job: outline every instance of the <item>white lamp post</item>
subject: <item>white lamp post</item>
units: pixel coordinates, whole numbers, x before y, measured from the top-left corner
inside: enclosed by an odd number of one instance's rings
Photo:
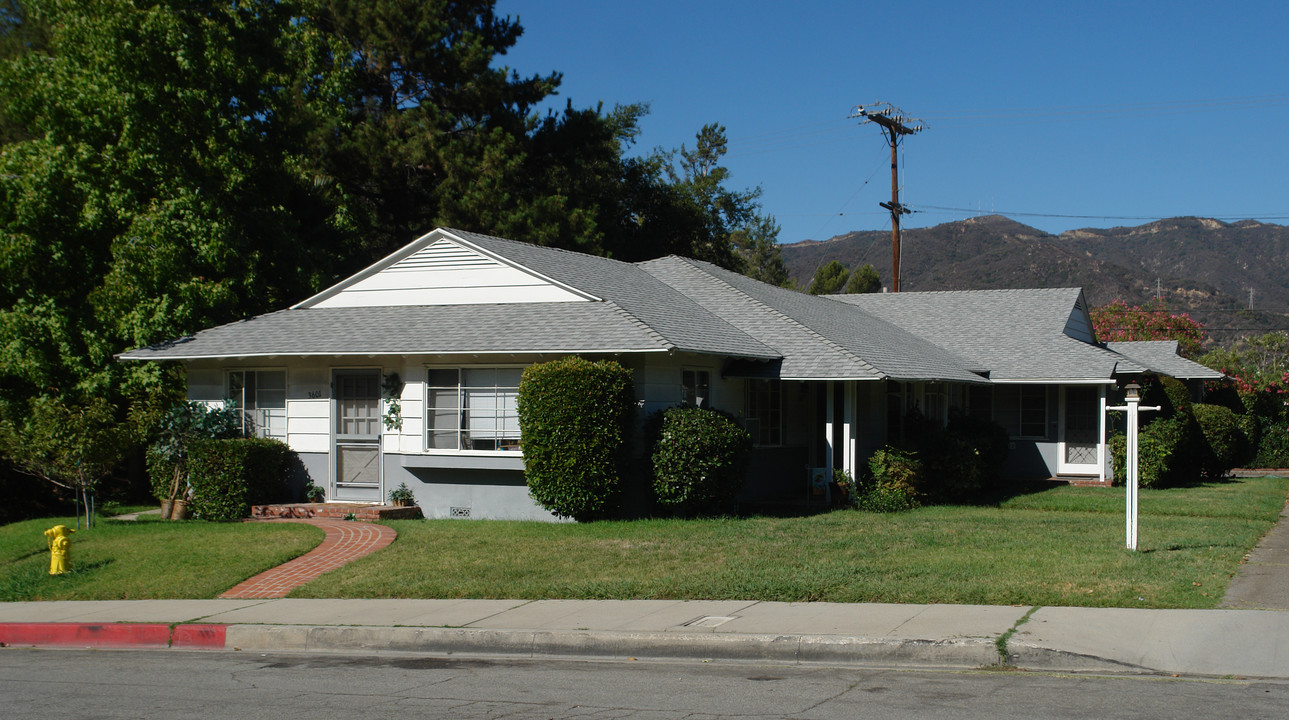
[[[1126,547],[1131,550],[1137,550],[1138,522],[1138,416],[1140,411],[1159,411],[1160,406],[1140,407],[1140,385],[1132,381],[1126,387],[1126,406],[1106,407],[1107,411],[1127,411],[1126,448],[1125,466],[1127,491],[1126,508]]]

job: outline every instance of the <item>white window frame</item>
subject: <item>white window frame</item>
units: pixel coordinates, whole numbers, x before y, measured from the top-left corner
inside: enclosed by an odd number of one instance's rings
[[[289,373],[286,367],[249,367],[245,368],[225,368],[224,385],[225,397],[234,401],[241,419],[243,433],[249,437],[255,437],[275,439],[283,442],[287,442],[287,413],[289,382]],[[259,376],[264,373],[282,373],[282,405],[264,408],[260,407],[258,400],[261,385]],[[252,404],[246,401],[245,390],[246,385],[245,378],[247,374],[255,374],[256,401]],[[238,395],[234,395],[232,387],[234,374],[243,375],[242,388]],[[272,433],[273,417],[281,418],[281,433]],[[280,410],[280,414],[273,413],[274,410]]]
[[[681,370],[681,404],[685,406],[712,409],[712,372],[710,368],[685,366]],[[694,380],[692,389],[686,378],[687,373],[693,373]],[[698,388],[705,386],[707,393],[705,397],[699,397]],[[699,375],[705,376],[705,381],[700,383]]]
[[[485,365],[431,365],[426,367],[426,378],[423,395],[425,407],[423,440],[426,454],[446,454],[504,456],[508,457],[523,456],[519,441],[518,417],[513,405],[502,404],[494,409],[502,411],[492,417],[503,421],[513,416],[514,428],[513,437],[501,437],[500,430],[492,442],[514,440],[503,447],[480,449],[465,446],[475,441],[469,437],[467,391],[471,386],[465,385],[465,375],[466,371],[501,370],[521,370],[527,365],[519,364],[489,364]],[[434,419],[435,408],[433,391],[450,389],[449,385],[434,384],[431,379],[436,371],[454,371],[457,377],[455,406],[457,421],[452,431],[456,436],[455,447],[434,447],[436,433],[446,433],[446,429],[436,429]],[[491,385],[496,390],[514,390],[514,397],[517,398],[518,382],[514,386]]]

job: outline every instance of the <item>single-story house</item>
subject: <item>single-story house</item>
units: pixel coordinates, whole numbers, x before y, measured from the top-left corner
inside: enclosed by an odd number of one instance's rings
[[[640,416],[680,403],[716,408],[736,416],[753,435],[756,456],[745,494],[749,500],[795,499],[805,494],[809,467],[840,468],[856,473],[871,453],[899,434],[903,416],[914,407],[928,417],[946,419],[950,406],[999,421],[1013,436],[1011,473],[1036,476],[1077,475],[1106,481],[1106,403],[1116,382],[1153,372],[1191,379],[1222,377],[1154,343],[1098,344],[1080,289],[908,293],[817,297],[775,287],[700,261],[675,256],[631,263],[440,227],[369,267],[292,307],[122,354],[124,361],[181,361],[187,369],[189,399],[214,404],[235,399],[254,433],[283,440],[295,451],[310,479],[336,501],[378,502],[402,482],[408,484],[427,517],[553,518],[527,496],[516,406],[517,387],[523,367],[570,354],[614,359],[634,372]]]

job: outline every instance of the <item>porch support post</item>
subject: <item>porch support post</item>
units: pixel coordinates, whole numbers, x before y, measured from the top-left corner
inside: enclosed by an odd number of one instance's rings
[[[834,419],[835,415],[834,394],[834,381],[827,381],[825,391],[826,402],[825,409],[825,421],[824,430],[826,439],[824,465],[831,470],[834,466],[834,458],[837,450],[834,446]]]
[[[846,381],[844,385],[844,401],[843,416],[844,428],[843,469],[853,477],[856,476],[855,464],[857,427],[857,381]]]
[[[1098,438],[1097,447],[1098,479],[1100,484],[1105,485],[1106,479],[1106,386],[1101,384],[1098,388],[1098,403],[1099,407],[1098,418]]]

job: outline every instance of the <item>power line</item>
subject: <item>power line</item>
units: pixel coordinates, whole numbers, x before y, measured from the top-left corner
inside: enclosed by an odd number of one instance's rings
[[[1172,217],[1165,214],[1132,216],[1116,215],[1067,214],[998,210],[994,210],[989,214],[1004,215],[1010,217],[1031,217],[1077,219],[1152,221]],[[1289,212],[1278,211],[1274,213],[1257,213],[1234,215],[1190,215],[1194,217],[1204,217],[1223,221],[1259,218],[1269,220],[1289,220]],[[919,204],[911,207],[911,212],[924,213],[929,210],[980,215],[979,209]]]
[[[1273,106],[1289,104],[1289,95],[1282,94],[1245,96],[1205,99],[1112,105],[1039,107],[1027,108],[1009,108],[974,111],[953,111],[940,115],[932,113],[926,116],[938,122],[949,120],[1055,119],[1101,115],[1121,115],[1170,114],[1192,112],[1211,112],[1216,109],[1227,109],[1232,107]]]

